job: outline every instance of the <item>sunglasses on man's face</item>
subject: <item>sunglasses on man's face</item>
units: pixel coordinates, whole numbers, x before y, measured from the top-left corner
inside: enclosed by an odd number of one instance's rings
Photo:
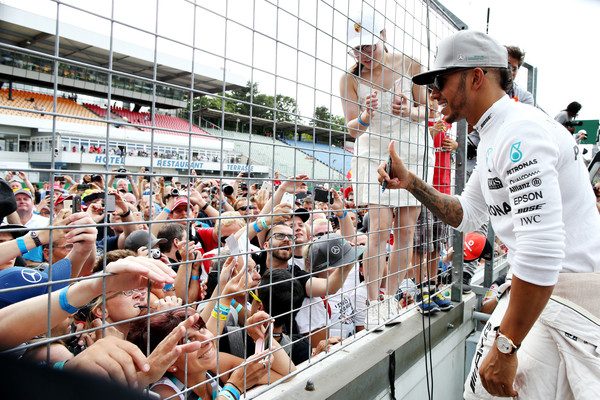
[[[238,208],[238,212],[239,211],[253,210],[257,207],[251,205],[249,206],[242,206]]]
[[[449,70],[444,73],[435,76],[434,80],[432,84],[428,85],[428,89],[433,90],[440,92],[443,90],[447,82],[448,77],[454,73],[473,69],[475,68],[457,68]],[[481,70],[486,74],[487,74],[487,70]]]

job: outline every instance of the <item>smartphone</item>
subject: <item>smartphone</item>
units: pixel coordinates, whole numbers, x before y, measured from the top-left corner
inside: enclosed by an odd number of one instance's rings
[[[272,185],[270,181],[264,181],[262,184],[262,189],[264,189],[268,191],[271,191],[272,189]]]
[[[257,354],[261,353],[266,350],[270,349],[273,342],[273,324],[272,322],[268,324],[267,329],[265,333],[264,339],[258,339],[255,343],[255,354]]]
[[[333,196],[329,191],[322,188],[315,187],[314,192],[314,200],[317,201],[326,203],[333,204],[334,200]]]
[[[77,186],[77,190],[81,190],[82,191],[87,190],[91,188],[91,184],[83,183],[85,184],[78,184]]]
[[[105,208],[105,212],[110,213],[114,212],[116,209],[116,202],[115,195],[113,194],[108,194],[106,201]]]
[[[72,213],[76,213],[81,212],[81,197],[77,195],[74,195],[72,199],[72,206],[71,204]]]
[[[271,321],[268,326],[267,331],[265,334],[264,346],[263,350],[267,350],[271,348],[272,347],[273,339],[273,324]]]
[[[72,199],[66,199],[63,201],[63,205],[64,209],[72,209],[73,201]]]
[[[391,155],[388,159],[388,161],[386,167],[386,173],[387,173],[389,177],[391,173],[391,163],[392,165]],[[383,181],[381,187],[382,185],[382,192],[384,192],[387,187],[387,181]]]
[[[283,194],[282,198],[281,203],[286,203],[292,206],[294,205],[294,195],[286,192],[286,193]]]

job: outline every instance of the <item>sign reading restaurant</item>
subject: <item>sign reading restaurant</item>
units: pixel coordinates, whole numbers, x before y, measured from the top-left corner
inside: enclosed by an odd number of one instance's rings
[[[222,165],[218,162],[194,161],[190,162],[186,160],[165,159],[161,158],[153,158],[153,166],[157,168],[187,169],[189,168],[199,170],[220,170]],[[136,165],[140,164],[137,160],[143,160],[147,163],[148,158],[136,157],[129,157],[96,155],[93,160],[93,164],[99,164],[106,165],[108,157],[108,165]],[[234,163],[223,163],[223,171],[240,172],[267,172],[269,168],[262,166],[250,165]]]

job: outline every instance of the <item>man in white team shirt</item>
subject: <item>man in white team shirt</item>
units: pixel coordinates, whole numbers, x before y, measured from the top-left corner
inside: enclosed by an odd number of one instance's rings
[[[442,195],[406,169],[391,144],[391,172],[387,174],[385,163],[379,167],[379,182],[386,181],[389,189],[405,188],[443,220],[461,231],[474,230],[489,217],[496,234],[509,247],[509,260],[513,276],[511,292],[501,300],[483,331],[464,392],[465,399],[519,396],[524,399],[597,398],[600,391],[600,359],[596,350],[600,344],[600,258],[596,256],[600,245],[600,219],[586,169],[574,139],[557,123],[537,109],[511,101],[504,91],[510,83],[506,49],[484,33],[466,30],[440,41],[433,70],[413,77],[414,84],[431,85],[433,99],[438,101],[447,122],[451,123],[464,118],[480,133],[481,141],[477,150],[477,164],[462,194],[457,196]]]

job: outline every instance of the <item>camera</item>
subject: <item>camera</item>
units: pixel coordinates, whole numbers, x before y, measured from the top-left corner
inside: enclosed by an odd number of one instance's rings
[[[327,190],[323,188],[316,187],[314,190],[314,200],[317,201],[325,203],[333,204],[334,200],[334,198],[332,194]]]
[[[234,187],[228,184],[223,184],[222,189],[223,193],[227,196],[231,196],[234,192]]]
[[[177,188],[173,188],[170,193],[171,196],[174,197],[180,196],[179,195],[179,190]]]
[[[150,253],[153,259],[160,259],[161,257],[161,253],[160,249],[154,248],[150,250]]]
[[[565,128],[566,127],[570,127],[583,126],[583,121],[568,121],[564,123]]]
[[[117,172],[121,173],[114,176],[117,178],[126,178],[125,172],[126,174],[127,172],[128,171],[124,168],[122,167],[118,169]]]
[[[102,176],[98,174],[96,174],[91,176],[91,182],[102,182]]]

